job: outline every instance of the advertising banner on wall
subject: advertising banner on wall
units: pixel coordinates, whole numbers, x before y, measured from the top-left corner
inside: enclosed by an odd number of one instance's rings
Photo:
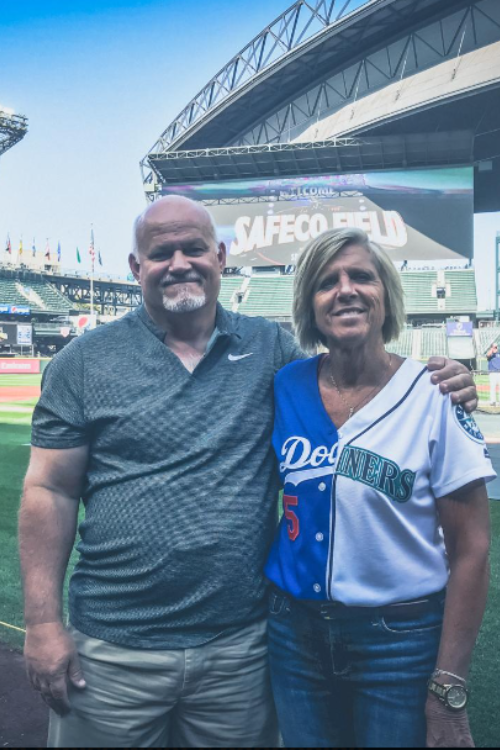
[[[373,241],[381,245],[395,262],[407,260],[431,261],[445,259],[471,259],[473,252],[473,167],[419,170],[305,177],[271,180],[207,183],[166,187],[162,189],[162,195],[177,194],[205,202],[216,222],[220,239],[226,243],[228,253],[227,266],[294,265],[306,243],[328,229],[352,227],[363,229]]]
[[[457,322],[448,322],[446,325],[446,334],[448,338],[455,337],[473,337],[473,322],[459,321]]]
[[[71,317],[70,320],[78,335],[85,333],[87,331],[95,329],[97,325],[97,314],[80,314],[80,315]]]
[[[17,345],[24,346],[32,346],[32,325],[17,324]]]
[[[38,359],[4,359],[0,358],[0,374],[36,374],[40,373],[41,364],[42,360]]]
[[[28,306],[17,306],[13,305],[1,304],[0,307],[0,314],[13,315],[29,316],[31,312],[31,308]]]

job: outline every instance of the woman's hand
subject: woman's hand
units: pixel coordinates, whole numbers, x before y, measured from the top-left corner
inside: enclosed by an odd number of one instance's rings
[[[430,695],[427,700],[425,712],[427,724],[427,737],[426,746],[429,748],[473,748],[475,745],[471,735],[468,717],[466,710],[454,712],[449,709],[434,696]]]
[[[433,372],[432,378],[432,382],[439,385],[442,393],[450,393],[453,404],[462,404],[465,410],[469,413],[473,412],[477,407],[478,401],[476,388],[471,373],[463,364],[447,358],[434,356],[429,359],[427,365],[429,371]]]

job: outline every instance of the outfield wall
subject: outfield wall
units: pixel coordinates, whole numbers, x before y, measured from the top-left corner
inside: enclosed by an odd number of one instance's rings
[[[50,359],[32,358],[0,358],[0,375],[5,374],[38,374],[42,373],[47,365],[50,361]]]

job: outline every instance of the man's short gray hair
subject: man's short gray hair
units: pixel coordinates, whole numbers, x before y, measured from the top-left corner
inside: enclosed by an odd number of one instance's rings
[[[140,244],[140,233],[144,222],[148,213],[154,204],[150,204],[135,218],[133,226],[133,237],[132,252],[137,260],[139,256]],[[217,246],[219,243],[217,228],[214,218],[210,212],[202,203],[186,198],[182,197],[184,200],[189,202],[204,212],[208,218],[210,225],[212,238]]]
[[[302,348],[311,351],[321,344],[325,345],[326,341],[316,326],[313,303],[314,296],[318,288],[319,279],[325,268],[339,252],[348,246],[358,245],[366,249],[376,267],[384,287],[386,316],[382,329],[383,339],[385,343],[398,338],[405,324],[404,293],[399,275],[387,253],[379,246],[371,241],[363,230],[346,228],[326,231],[308,243],[298,261],[294,285],[293,318],[296,333]]]

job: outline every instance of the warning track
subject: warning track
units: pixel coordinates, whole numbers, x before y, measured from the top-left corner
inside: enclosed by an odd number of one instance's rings
[[[35,399],[40,397],[41,390],[39,386],[35,385],[25,386],[6,386],[0,387],[0,403],[8,403],[13,401],[17,402],[19,401]]]

